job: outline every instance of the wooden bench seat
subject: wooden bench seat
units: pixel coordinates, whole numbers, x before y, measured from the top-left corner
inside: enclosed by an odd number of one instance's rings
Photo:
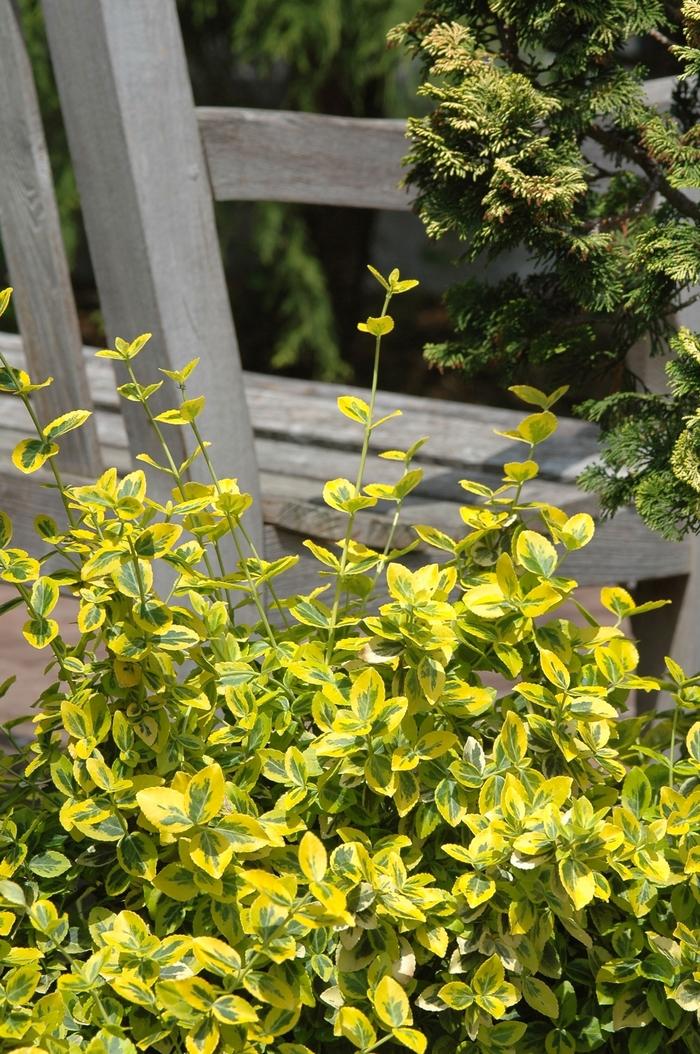
[[[315,563],[301,544],[306,537],[332,543],[344,534],[345,517],[324,505],[321,494],[324,481],[338,476],[355,479],[361,438],[361,428],[338,413],[336,397],[347,392],[366,396],[362,389],[247,373],[243,377],[253,426],[260,476],[267,556],[273,557],[289,551],[302,554],[302,562],[286,580],[287,590],[313,589]],[[400,547],[415,539],[412,524],[429,523],[457,537],[464,532],[458,508],[470,500],[458,483],[466,477],[497,486],[503,461],[522,459],[525,447],[494,433],[512,428],[522,416],[518,411],[380,392],[377,402],[378,413],[402,409],[403,413],[374,433],[365,481],[393,481],[401,469],[396,463],[376,457],[380,450],[405,447],[421,435],[430,436],[414,463],[424,471],[424,481],[406,501],[395,541]],[[627,512],[600,526],[592,545],[567,559],[567,571],[584,583],[631,582],[648,577],[652,566],[655,578],[686,574],[689,567],[688,545],[663,542],[644,527],[633,512]],[[556,435],[541,447],[541,478],[530,485],[531,497],[558,505],[569,511],[596,511],[593,499],[576,488],[575,477],[596,455],[596,431],[590,424],[563,417]],[[37,478],[20,476],[8,463],[12,447],[29,432],[22,403],[10,396],[0,397],[0,505],[16,519],[17,545],[36,546],[31,530],[38,499]],[[111,361],[94,358],[93,349],[84,349],[103,461],[125,473],[133,467]],[[358,517],[357,537],[367,545],[384,547],[394,506],[382,503]],[[219,448],[213,435],[212,455],[220,473],[236,475],[236,454]],[[14,366],[24,365],[20,337],[2,333],[0,347]]]

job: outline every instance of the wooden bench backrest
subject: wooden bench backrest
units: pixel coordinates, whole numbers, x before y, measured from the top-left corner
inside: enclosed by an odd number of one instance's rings
[[[37,392],[34,398],[43,421],[74,408],[90,408],[90,399],[77,314],[70,279],[33,75],[12,0],[0,0],[0,236],[15,292],[14,301],[28,368],[34,379],[54,378],[52,388]],[[95,424],[89,420],[85,426],[65,439],[63,464],[67,471],[80,475],[95,475],[102,468]]]
[[[43,0],[46,28],[108,336],[130,337],[147,330],[154,334],[150,352],[138,364],[154,375],[158,366],[177,370],[196,354],[202,354],[196,386],[208,399],[201,426],[235,467],[242,486],[259,496],[252,432],[214,217],[213,200],[279,200],[403,209],[410,207],[407,195],[398,189],[401,158],[406,149],[403,123],[236,109],[195,109],[174,0]],[[151,434],[138,408],[126,403],[124,410],[132,453],[153,449]],[[183,428],[174,439],[183,458],[191,451],[189,436]]]

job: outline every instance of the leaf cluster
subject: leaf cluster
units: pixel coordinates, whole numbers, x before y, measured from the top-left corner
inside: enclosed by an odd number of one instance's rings
[[[216,472],[196,421],[203,402],[185,390],[197,360],[168,375],[180,396],[173,407],[155,416],[148,403],[157,385],[141,385],[134,368],[148,334],[103,351],[128,377],[121,394],[140,403],[163,447],[163,464],[143,459],[171,478],[172,496],[164,505],[150,499],[142,470],[77,486],[62,480],[56,454],[14,457],[20,471],[52,473],[65,502],[65,523],[40,515],[35,526],[46,550],[37,558],[12,545],[12,524],[0,516],[0,575],[27,610],[26,639],[48,655],[53,681],[36,703],[35,737],[0,764],[0,1051],[15,1054],[172,1054],[327,1054],[331,1051],[477,1051],[481,1054],[697,1052],[700,1001],[700,685],[668,659],[669,708],[634,718],[627,709],[630,692],[656,690],[659,682],[637,675],[638,651],[622,630],[624,618],[644,611],[623,588],[601,590],[609,618],[602,626],[582,607],[564,562],[593,539],[594,521],[527,498],[527,485],[539,472],[533,453],[558,427],[552,408],[558,397],[524,385],[514,391],[532,410],[505,438],[522,445],[523,459],[506,463],[499,487],[466,480],[460,537],[420,523],[409,550],[374,549],[353,540],[356,516],[383,501],[398,511],[422,475],[414,463],[424,441],[382,454],[394,479],[366,483],[365,456],[377,429],[375,395],[382,340],[391,339],[390,300],[416,283],[381,274],[383,309],[360,325],[375,347],[375,380],[368,400],[342,396],[338,409],[361,429],[362,449],[357,477],[328,482],[323,499],[346,519],[346,535],[331,549],[306,541],[319,569],[318,586],[306,595],[282,592],[293,557],[268,562],[252,549],[243,524],[249,498]],[[164,435],[171,426],[190,429],[197,446],[187,465],[174,462]],[[65,635],[53,615],[60,588],[78,600],[78,637]],[[33,415],[29,379],[9,371],[3,380]],[[227,536],[240,550],[232,568],[220,543]],[[207,466],[207,482],[185,478],[192,466]],[[40,443],[58,426],[36,424]]]

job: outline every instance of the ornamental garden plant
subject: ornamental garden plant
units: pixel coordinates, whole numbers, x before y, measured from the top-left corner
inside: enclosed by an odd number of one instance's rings
[[[54,680],[35,703],[34,739],[3,759],[0,769],[0,1051],[4,1054],[175,1054],[343,1054],[355,1051],[515,1054],[700,1052],[700,683],[669,660],[664,684],[637,675],[638,652],[621,625],[638,607],[624,588],[603,588],[604,624],[587,612],[566,569],[566,555],[592,541],[594,521],[530,499],[527,486],[537,475],[536,449],[557,429],[553,395],[523,385],[514,391],[531,409],[509,437],[522,445],[522,459],[507,463],[497,489],[464,480],[463,535],[453,538],[425,523],[414,526],[421,552],[374,551],[352,539],[361,510],[388,501],[397,510],[420,479],[412,448],[383,453],[404,468],[395,485],[364,478],[370,435],[383,424],[374,413],[381,347],[393,328],[389,302],[416,284],[373,271],[385,294],[381,312],[359,326],[374,343],[374,380],[369,401],[342,396],[338,410],[357,423],[362,445],[357,477],[328,482],[323,499],[347,517],[346,535],[331,549],[306,541],[318,564],[318,585],[307,595],[285,595],[284,576],[296,557],[268,562],[254,550],[244,524],[250,500],[230,477],[220,477],[196,422],[203,402],[188,390],[197,359],[152,386],[139,382],[139,354],[148,354],[146,334],[98,353],[115,361],[122,397],[141,403],[163,452],[140,460],[170,478],[171,498],[163,505],[149,498],[143,469],[119,478],[113,469],[88,485],[72,485],[60,476],[60,439],[89,416],[82,410],[40,422],[31,401],[38,382],[3,362],[0,387],[24,403],[35,431],[13,451],[19,472],[49,471],[65,505],[61,523],[39,515],[37,557],[13,545],[11,522],[0,515],[0,575],[26,609],[25,639],[45,656]],[[68,643],[53,615],[60,589],[78,599],[78,643]],[[197,454],[184,465],[174,461],[166,441],[170,428],[192,429]],[[627,708],[631,692],[657,692],[658,709],[633,717]],[[149,404],[156,388],[173,384],[173,408],[155,415]],[[240,555],[232,566],[225,560],[228,541]]]
[[[584,486],[598,494],[605,513],[633,502],[646,524],[670,538],[699,530],[700,448],[695,420],[688,431],[686,417],[698,414],[697,377],[688,385],[698,337],[681,328],[677,313],[696,300],[700,269],[700,91],[700,4],[695,0],[675,4],[650,0],[591,0],[571,5],[552,0],[425,0],[415,17],[394,31],[393,38],[421,61],[424,72],[420,93],[431,108],[427,116],[408,121],[412,143],[409,180],[416,185],[418,210],[431,237],[452,233],[463,243],[466,261],[497,260],[499,278],[481,271],[447,291],[446,304],[454,332],[450,340],[426,347],[426,356],[436,367],[517,379],[571,377],[583,413],[603,427],[603,464],[585,474]],[[653,397],[630,367],[629,352],[641,342],[654,354],[671,353],[671,397]],[[642,46],[677,77],[666,108],[653,105],[647,94]]]

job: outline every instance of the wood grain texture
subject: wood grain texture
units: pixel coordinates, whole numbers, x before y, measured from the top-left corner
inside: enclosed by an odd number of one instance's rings
[[[396,210],[409,210],[414,195],[399,187],[402,176],[402,159],[408,151],[405,122],[400,120],[355,118],[260,109],[199,107],[196,112],[214,194],[217,200],[277,201]]]
[[[145,330],[154,333],[149,349],[137,362],[147,380],[157,376],[157,366],[178,369],[196,354],[202,356],[197,385],[208,401],[200,420],[203,431],[217,437],[219,449],[236,461],[241,484],[255,495],[259,493],[252,435],[215,224],[213,205],[174,0],[43,0],[46,26],[108,336],[132,338]],[[127,403],[124,411],[132,452],[157,449],[139,407]],[[177,456],[189,453],[193,444],[188,428],[170,428],[168,434]],[[254,535],[262,535],[256,510],[250,521]],[[153,405],[172,405],[172,397],[158,394]]]
[[[405,174],[402,162],[410,147],[406,137],[406,123],[402,120],[357,118],[250,108],[198,107],[197,118],[215,198],[219,200],[280,201],[397,210],[410,210],[415,194],[414,188],[403,189],[400,185]],[[668,77],[646,82],[645,88],[648,101],[663,108],[667,106],[676,77]]]
[[[528,449],[524,444],[495,434],[493,430],[506,431],[512,429],[524,415],[519,411],[416,397],[381,391],[377,398],[377,415],[402,409],[402,416],[393,419],[373,434],[370,449],[374,451],[407,446],[418,436],[427,435],[431,439],[420,452],[419,460],[467,470],[477,467],[499,470],[504,461],[521,459]],[[358,443],[358,425],[337,413],[336,400],[339,394],[368,395],[362,389],[323,383],[250,375],[246,382],[251,415],[257,434],[320,447],[356,450]],[[540,449],[539,460],[544,478],[573,481],[588,462],[597,455],[596,429],[587,423],[562,417],[556,436]]]
[[[59,414],[75,408],[90,408],[90,396],[83,363],[79,326],[61,232],[52,179],[33,76],[12,0],[0,0],[0,235],[14,290],[14,302],[24,341],[27,365],[34,378],[42,380],[53,375],[54,385],[34,396],[40,420],[45,423]],[[100,453],[94,424],[90,422],[61,441],[68,470],[96,474],[100,467]]]

